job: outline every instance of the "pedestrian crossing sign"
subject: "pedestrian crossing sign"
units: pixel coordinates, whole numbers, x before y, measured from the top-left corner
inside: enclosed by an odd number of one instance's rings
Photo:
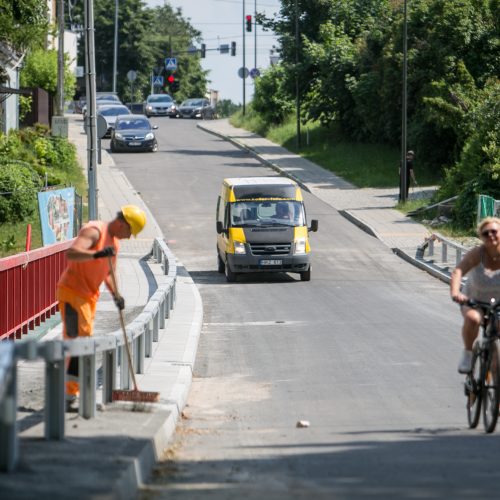
[[[152,84],[155,86],[163,86],[163,82],[164,82],[163,76],[162,76],[157,75],[152,77]]]
[[[166,70],[176,70],[177,68],[177,59],[175,58],[166,58],[165,61],[165,66]]]

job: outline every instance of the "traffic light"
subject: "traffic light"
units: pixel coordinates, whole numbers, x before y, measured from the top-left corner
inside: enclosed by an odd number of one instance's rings
[[[175,82],[175,78],[174,75],[169,75],[167,78],[167,80],[170,86],[173,86],[171,85]]]
[[[206,44],[201,44],[201,58],[205,58],[206,56]]]
[[[246,15],[245,19],[246,21],[246,30],[247,32],[251,32],[252,30],[252,16],[250,15]]]
[[[236,42],[234,41],[232,42],[231,43],[231,56],[235,56],[236,54]]]

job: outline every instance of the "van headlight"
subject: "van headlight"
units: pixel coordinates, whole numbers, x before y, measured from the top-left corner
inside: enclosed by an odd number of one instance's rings
[[[294,253],[297,254],[305,254],[306,252],[306,238],[300,238],[295,240],[295,249]]]
[[[244,243],[235,241],[234,244],[234,253],[237,254],[242,255],[246,254],[246,250],[245,245]]]

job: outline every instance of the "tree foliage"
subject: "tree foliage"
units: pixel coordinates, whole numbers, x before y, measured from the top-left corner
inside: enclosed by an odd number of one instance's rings
[[[297,1],[300,41],[298,48],[295,39],[295,0],[282,0],[279,15],[272,19],[260,18],[263,25],[277,32],[281,45],[281,65],[280,100],[293,106],[295,96],[295,79],[300,81],[299,91],[303,121],[318,120],[324,125],[338,124],[348,139],[399,145],[401,138],[403,35],[403,0],[301,0]],[[448,187],[452,186],[448,178],[467,168],[478,173],[474,165],[483,171],[492,160],[487,158],[498,145],[495,138],[498,121],[486,120],[480,124],[480,113],[486,99],[491,104],[492,82],[498,82],[500,63],[500,0],[416,0],[407,3],[408,62],[407,85],[408,147],[417,151],[419,168],[447,171]],[[256,95],[260,103],[274,98],[275,87],[269,86],[265,74],[256,85]],[[485,173],[483,188],[495,180],[495,176]],[[489,138],[488,146],[480,143],[482,138]],[[280,71],[274,67],[270,72],[274,76]]]
[[[162,6],[147,8],[142,0],[119,0],[117,78],[117,91],[124,101],[129,101],[132,96],[136,100],[141,100],[151,92],[151,78],[153,74],[166,77],[170,72],[165,71],[165,58],[172,56],[177,58],[178,68],[175,75],[180,84],[179,92],[173,96],[179,101],[186,97],[205,96],[207,84],[207,73],[202,70],[199,58],[196,53],[191,53],[187,50],[201,35],[183,18],[181,9],[174,10],[167,2]],[[114,18],[115,0],[95,0],[94,6],[95,16],[96,82],[98,91],[108,91],[112,89],[114,52]],[[75,8],[74,18],[83,25],[83,14],[80,8]],[[137,73],[137,79],[131,84],[126,76],[131,69]],[[83,64],[83,43],[79,51],[79,57]],[[160,91],[171,93],[167,86]]]
[[[45,90],[51,95],[55,95],[57,91],[58,61],[58,54],[56,50],[50,50],[36,49],[29,52],[26,58],[20,74],[21,87],[39,87]],[[76,79],[74,74],[70,67],[67,55],[65,53],[64,84],[64,92],[66,96],[72,96],[74,93]]]

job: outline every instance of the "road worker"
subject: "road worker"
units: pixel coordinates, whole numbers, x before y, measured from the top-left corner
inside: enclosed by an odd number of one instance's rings
[[[65,340],[93,335],[93,324],[100,287],[103,281],[111,293],[118,308],[124,310],[124,300],[114,288],[110,275],[110,267],[109,256],[115,269],[116,263],[116,255],[119,249],[119,239],[128,239],[131,235],[136,236],[144,227],[146,223],[146,216],[143,210],[134,205],[127,205],[122,207],[113,220],[107,223],[102,221],[91,221],[84,225],[66,254],[68,263],[57,285],[57,296],[63,327],[63,336]],[[66,395],[66,406],[68,410],[73,410],[79,395],[78,372],[78,358],[68,358],[67,362]]]

